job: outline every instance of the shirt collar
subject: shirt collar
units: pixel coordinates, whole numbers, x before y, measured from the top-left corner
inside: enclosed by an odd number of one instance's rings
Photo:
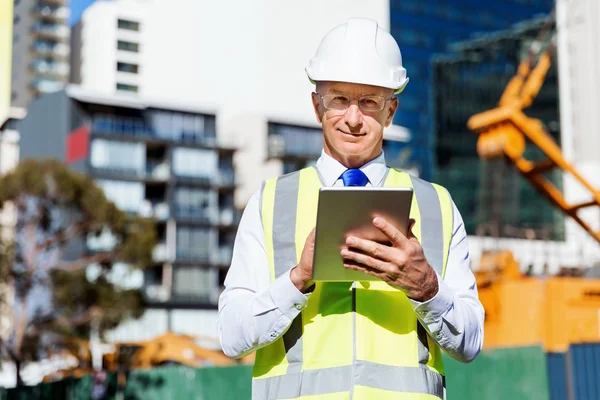
[[[333,186],[343,172],[349,169],[322,150],[321,155],[316,163],[316,167],[318,170],[324,181],[325,186]],[[381,183],[386,173],[387,169],[385,162],[384,152],[382,151],[379,156],[359,168],[363,171],[373,186],[379,186]]]

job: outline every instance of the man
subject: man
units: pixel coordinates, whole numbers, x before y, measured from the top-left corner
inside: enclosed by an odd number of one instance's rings
[[[435,399],[444,397],[444,373],[441,350],[461,362],[471,362],[480,351],[483,340],[483,308],[478,300],[475,279],[469,267],[469,255],[465,229],[460,215],[446,190],[386,166],[382,149],[383,131],[392,121],[399,102],[394,96],[402,91],[408,81],[398,46],[392,36],[369,19],[353,19],[327,33],[307,68],[308,78],[317,85],[312,100],[317,119],[323,126],[324,148],[316,166],[266,181],[260,191],[249,200],[236,237],[232,262],[219,303],[219,327],[221,344],[227,355],[238,358],[257,350],[253,374],[253,399]],[[350,236],[340,253],[345,267],[379,277],[381,281],[342,283],[311,282],[317,197],[320,185],[412,186],[415,192],[411,213],[411,226],[406,236],[384,220],[376,218],[372,223],[389,238],[389,246]]]

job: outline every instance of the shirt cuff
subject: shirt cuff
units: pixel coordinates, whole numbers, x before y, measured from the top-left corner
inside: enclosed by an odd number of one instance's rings
[[[290,276],[290,272],[289,272],[282,275],[278,278],[270,285],[269,290],[271,298],[275,306],[284,314],[292,319],[307,306],[308,296],[299,291],[292,282]]]
[[[453,306],[454,298],[453,292],[437,274],[438,282],[438,291],[434,297],[424,302],[421,302],[408,298],[412,305],[418,318],[428,325],[439,321],[442,316]]]

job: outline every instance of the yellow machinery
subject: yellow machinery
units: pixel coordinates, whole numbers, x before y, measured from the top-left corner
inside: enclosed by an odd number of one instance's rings
[[[546,351],[560,352],[566,351],[570,343],[600,342],[600,280],[573,276],[559,276],[546,278],[525,276],[521,273],[517,262],[509,251],[484,253],[476,275],[480,299],[486,310],[485,335],[485,347],[504,347],[534,345],[542,344]],[[553,204],[576,222],[600,243],[600,234],[578,216],[578,211],[587,207],[600,207],[600,191],[593,188],[563,156],[560,149],[546,132],[541,121],[529,117],[522,111],[531,105],[540,90],[550,66],[554,49],[551,44],[539,57],[537,63],[533,65],[537,55],[531,51],[528,57],[520,63],[517,75],[512,78],[501,97],[497,108],[472,116],[468,122],[468,127],[479,134],[477,149],[479,156],[483,159],[503,158],[514,164],[522,176],[526,179]],[[568,204],[560,190],[543,175],[554,168],[559,168],[573,176],[590,194],[590,200],[577,204]],[[523,157],[527,143],[536,146],[548,157],[544,162],[533,162]]]
[[[239,360],[235,360],[228,357],[221,351],[204,348],[198,345],[195,337],[168,332],[151,340],[143,342],[118,343],[112,344],[112,350],[104,354],[102,358],[102,369],[111,372],[123,372],[138,369],[148,369],[154,367],[168,365],[181,365],[194,368],[216,366],[225,366],[241,364],[251,364],[254,360],[252,355]],[[94,372],[92,365],[92,359],[89,340],[71,339],[65,345],[63,350],[60,354],[75,357],[79,364],[73,368],[59,371],[45,377],[43,381],[48,382],[63,379],[67,377],[74,377],[78,378]]]

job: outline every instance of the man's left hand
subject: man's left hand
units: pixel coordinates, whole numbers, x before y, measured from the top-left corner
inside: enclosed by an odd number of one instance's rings
[[[426,259],[422,247],[411,231],[415,220],[411,220],[407,235],[402,234],[399,230],[382,218],[378,217],[373,220],[373,225],[386,235],[391,242],[391,246],[384,245],[373,241],[349,236],[346,241],[347,248],[342,249],[341,255],[344,260],[344,267],[349,269],[363,272],[378,277],[392,286],[401,290],[410,298],[416,301],[424,302],[434,297],[438,290],[438,280],[435,272]]]

